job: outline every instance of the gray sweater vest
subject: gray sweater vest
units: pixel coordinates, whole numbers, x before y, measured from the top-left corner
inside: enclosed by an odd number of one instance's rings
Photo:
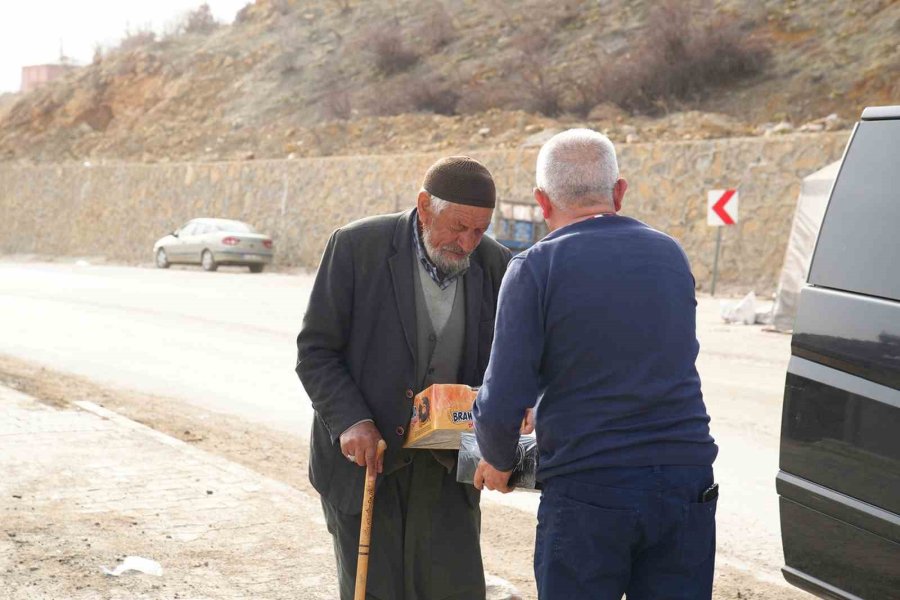
[[[464,350],[465,334],[465,292],[464,279],[460,276],[454,285],[456,294],[442,299],[440,294],[430,294],[427,300],[422,286],[436,286],[419,261],[415,260],[415,301],[417,332],[417,349],[416,376],[419,389],[423,390],[434,383],[457,383]],[[435,331],[432,314],[429,310],[429,302],[452,302],[452,308],[444,326],[439,333]],[[436,305],[434,313],[446,313],[446,305],[443,311]]]

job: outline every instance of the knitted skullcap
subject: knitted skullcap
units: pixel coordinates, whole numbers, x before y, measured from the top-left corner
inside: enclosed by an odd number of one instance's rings
[[[494,181],[488,169],[476,160],[465,156],[451,156],[439,160],[430,167],[425,175],[422,187],[429,193],[441,199],[454,203],[494,209],[496,193]]]

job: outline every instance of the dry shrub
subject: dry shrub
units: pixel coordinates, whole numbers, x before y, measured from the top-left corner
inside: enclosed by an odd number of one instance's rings
[[[552,117],[557,116],[563,112],[563,96],[566,91],[563,78],[553,69],[552,44],[553,40],[546,30],[532,27],[521,31],[511,39],[511,44],[517,51],[516,56],[505,63],[500,71],[510,74],[500,85],[506,86],[515,90],[515,98],[505,106],[493,106],[487,108],[520,108]]]
[[[457,85],[439,78],[429,78],[415,82],[410,92],[411,100],[414,109],[418,112],[428,112],[443,115],[454,115],[461,96]]]
[[[273,66],[281,75],[286,77],[300,73],[303,67],[302,60],[303,56],[301,52],[295,49],[287,48],[275,57],[273,61]]]
[[[561,8],[560,13],[555,16],[555,26],[556,30],[563,30],[569,28],[574,28],[578,26],[580,22],[580,15],[579,11],[576,7],[566,5]]]
[[[698,99],[708,89],[758,74],[764,69],[770,57],[768,49],[758,40],[745,33],[740,22],[732,18],[714,16],[698,19],[698,13],[704,12],[697,2],[667,0],[653,10],[648,19],[647,27],[652,33],[635,53],[604,74],[598,88],[603,88],[605,97],[596,100],[611,100],[627,110],[657,112],[669,102]]]
[[[452,17],[441,2],[436,2],[430,6],[430,9],[418,31],[417,37],[423,42],[423,44],[433,52],[442,48],[457,38],[457,31],[453,23]]]
[[[237,12],[234,20],[235,24],[241,24],[250,22],[253,20],[254,16],[253,12],[255,3],[251,1],[249,2],[240,9]]]
[[[235,17],[235,23],[240,24],[266,20],[268,18],[278,15],[287,15],[292,11],[294,2],[291,0],[255,0],[248,3],[238,11]]]
[[[403,72],[409,69],[419,61],[420,55],[414,50],[407,47],[403,39],[398,32],[377,28],[364,35],[363,45],[369,50],[373,58],[375,68],[384,75],[391,75]]]
[[[487,4],[492,8],[494,12],[499,13],[500,17],[498,20],[500,22],[500,26],[507,29],[515,28],[517,19],[515,17],[517,12],[508,0],[489,0],[484,4]]]
[[[156,33],[151,30],[149,26],[135,31],[127,29],[122,40],[116,49],[123,52],[129,52],[147,47],[156,41]]]
[[[324,94],[322,98],[321,108],[323,116],[326,120],[349,120],[353,112],[353,106],[351,94],[347,89],[328,89]]]
[[[525,109],[533,112],[537,112],[549,117],[559,116],[563,111],[563,103],[566,87],[563,83],[563,79],[550,69],[544,62],[535,61],[523,65],[518,71],[517,76],[518,89],[521,93]]]
[[[566,112],[571,113],[585,119],[597,105],[607,102],[610,78],[606,70],[601,68],[600,70],[588,73],[582,76],[569,76],[564,79],[563,84],[568,93],[564,103]],[[605,64],[597,58],[595,64]]]
[[[400,75],[393,78],[369,86],[359,95],[358,102],[361,109],[367,114],[375,116],[390,116],[412,112],[412,104],[409,92],[416,83],[406,75]]]
[[[518,33],[511,38],[511,45],[525,58],[529,57],[533,58],[540,57],[550,49],[552,42],[551,34],[545,29],[537,27],[530,27]]]
[[[315,83],[311,86],[318,90],[317,98],[319,112],[324,120],[347,120],[352,118],[354,106],[353,84],[348,79],[346,72],[342,69],[338,55],[334,55],[314,71]]]
[[[208,4],[204,3],[196,9],[186,14],[180,28],[183,33],[192,34],[208,34],[213,32],[219,27],[219,23],[215,19]]]
[[[339,10],[340,14],[345,15],[352,11],[352,7],[351,0],[332,0],[332,4]]]
[[[407,74],[401,74],[372,87],[362,100],[365,111],[370,114],[380,116],[389,116],[413,112],[424,112],[445,115],[454,115],[461,97],[458,86],[452,82],[440,77],[417,78]]]
[[[530,27],[519,31],[511,40],[511,45],[516,52],[513,57],[503,62],[499,69],[503,75],[496,81],[477,84],[467,89],[461,102],[462,110],[468,113],[492,109],[523,109],[549,116],[557,116],[562,112],[564,88],[562,79],[553,68],[552,46],[553,40],[547,30],[539,27]]]
[[[486,81],[480,80],[469,83],[462,87],[461,96],[457,108],[457,114],[475,114],[494,109],[518,109],[524,107],[521,95],[513,85],[506,81]]]

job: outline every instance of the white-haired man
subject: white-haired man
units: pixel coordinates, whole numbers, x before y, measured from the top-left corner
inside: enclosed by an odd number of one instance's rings
[[[474,411],[477,438],[485,458],[475,475],[476,486],[506,491],[518,438],[518,427],[526,410],[535,405],[539,453],[538,479],[543,486],[535,551],[535,573],[541,600],[619,599],[626,593],[629,600],[710,598],[714,566],[716,487],[711,466],[717,453],[695,365],[699,347],[696,337],[694,282],[686,256],[676,241],[636,220],[618,215],[628,184],[619,176],[614,146],[603,134],[578,128],[557,135],[541,148],[537,163],[537,187],[534,194],[552,233],[511,261],[501,287],[494,342],[489,365]]]

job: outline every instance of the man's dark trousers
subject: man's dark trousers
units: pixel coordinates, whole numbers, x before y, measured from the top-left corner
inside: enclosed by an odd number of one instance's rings
[[[535,572],[540,600],[620,600],[624,593],[629,600],[699,600],[711,598],[715,553],[715,522],[716,500],[700,502],[702,494],[713,482],[712,466],[657,466],[630,468],[604,468],[553,477],[545,481],[539,510],[535,557]]]
[[[372,549],[369,558],[369,578],[366,596],[367,600],[485,600],[485,584],[479,542],[481,515],[477,499],[456,481],[456,468],[449,472],[426,451],[418,451],[411,465],[385,477],[376,495],[373,514]],[[329,531],[333,536],[338,568],[340,599],[351,600],[354,595],[361,515],[345,515],[323,499],[322,504]]]

